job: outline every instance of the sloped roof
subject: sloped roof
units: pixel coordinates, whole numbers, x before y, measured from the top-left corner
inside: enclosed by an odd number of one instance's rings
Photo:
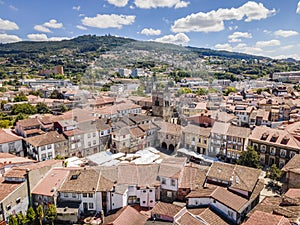
[[[157,214],[166,216],[171,217],[173,218],[181,209],[181,207],[177,205],[171,204],[170,203],[158,202],[153,208],[151,211],[151,214]]]
[[[20,140],[22,140],[22,137],[20,137],[7,130],[1,129],[0,130],[0,144],[14,142]]]
[[[66,140],[67,139],[63,136],[65,135],[60,134],[56,131],[51,131],[44,134],[31,137],[25,138],[24,140],[28,143],[36,147],[43,146],[59,142],[62,142]]]
[[[272,214],[260,211],[255,211],[251,216],[243,225],[289,225],[291,224],[289,220],[283,216],[277,215]]]

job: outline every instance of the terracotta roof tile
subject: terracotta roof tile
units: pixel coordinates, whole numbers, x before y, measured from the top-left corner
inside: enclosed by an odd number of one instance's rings
[[[290,225],[290,221],[286,218],[282,216],[272,214],[260,211],[255,211],[251,216],[243,225]]]
[[[60,134],[56,131],[50,131],[50,132],[40,135],[27,138],[24,139],[26,142],[36,147],[43,146],[55,143],[60,142],[66,141],[66,138],[61,134]]]
[[[194,216],[192,215],[188,212],[187,212],[183,215],[176,221],[178,225],[208,225],[205,222],[201,221]]]
[[[152,215],[157,214],[166,216],[171,217],[173,218],[181,209],[181,207],[173,204],[161,202],[158,202],[153,208],[151,211],[151,213]]]
[[[7,130],[1,129],[0,130],[0,144],[14,142],[20,140],[22,140],[22,137],[20,137]]]

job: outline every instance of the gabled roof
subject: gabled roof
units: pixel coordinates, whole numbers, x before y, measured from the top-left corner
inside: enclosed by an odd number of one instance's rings
[[[202,186],[205,180],[206,176],[207,169],[200,169],[200,167],[199,165],[190,163],[183,168],[183,172],[182,177],[179,183],[178,187],[181,188],[189,188],[192,190],[199,189],[197,188],[202,188]]]
[[[18,136],[14,134],[9,130],[4,129],[0,129],[0,144],[14,142],[20,140],[24,139],[23,138]]]
[[[27,119],[20,120],[16,123],[19,125],[23,127],[39,126],[41,125],[38,119],[39,118],[29,118]]]
[[[66,168],[53,168],[53,169],[49,171],[43,179],[33,188],[32,193],[33,194],[47,196],[53,196],[58,188],[60,187],[68,175],[69,174],[69,170]]]
[[[43,146],[51,144],[65,141],[67,139],[63,136],[65,135],[60,134],[56,131],[51,131],[49,132],[44,134],[31,137],[25,138],[24,141],[36,147]]]
[[[104,224],[115,225],[142,225],[147,221],[148,217],[142,214],[135,209],[130,206],[126,206],[117,212],[117,213],[105,218],[104,220]]]
[[[10,194],[14,191],[21,185],[23,184],[17,183],[10,183],[4,182],[4,178],[2,177],[0,177],[0,202],[1,202]]]
[[[97,171],[92,168],[87,169],[85,168],[81,168],[79,169],[71,170],[62,186],[59,189],[60,192],[70,192],[81,193],[96,192],[96,191],[98,187],[98,183],[100,175],[99,171]]]
[[[177,179],[180,175],[183,170],[185,164],[187,159],[183,157],[168,157],[170,158],[166,158],[161,162],[159,170],[158,176],[163,177],[168,177]]]
[[[230,125],[230,123],[216,122],[218,121],[214,122],[213,127],[212,125],[211,133],[219,134],[224,135],[226,135],[229,127]]]
[[[261,175],[261,170],[247,167],[238,165],[234,165],[225,163],[217,162],[213,162],[207,173],[207,177],[213,179],[217,179],[223,181],[227,181],[231,186],[229,187],[233,188],[251,192],[253,191],[259,179],[260,173]]]
[[[188,126],[183,127],[182,132],[185,133],[190,133],[206,137],[209,137],[211,130],[211,128],[206,128],[191,124],[186,125]]]
[[[291,224],[289,220],[283,216],[277,215],[272,214],[260,211],[255,211],[251,216],[243,225],[289,225]]]
[[[153,214],[162,215],[166,216],[171,217],[173,218],[181,209],[181,207],[177,205],[171,204],[170,203],[158,202],[153,208],[151,211],[152,216]]]
[[[300,155],[298,154],[296,154],[282,169],[282,171],[287,172],[291,171],[292,172],[300,174]]]

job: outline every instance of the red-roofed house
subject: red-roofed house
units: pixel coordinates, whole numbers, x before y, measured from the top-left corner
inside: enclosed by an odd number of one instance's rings
[[[24,156],[24,154],[22,144],[22,137],[18,136],[14,134],[9,130],[5,129],[0,129],[0,152],[7,153],[11,153],[15,154],[19,156]]]

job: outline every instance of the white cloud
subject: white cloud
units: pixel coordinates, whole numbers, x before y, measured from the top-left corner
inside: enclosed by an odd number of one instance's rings
[[[280,41],[278,40],[271,40],[267,41],[260,41],[256,42],[256,47],[262,48],[265,47],[279,46],[280,45]]]
[[[264,7],[263,3],[258,3],[250,1],[238,8],[221,8],[216,11],[214,10],[205,13],[201,12],[194,14],[194,13],[187,16],[179,19],[175,21],[172,27],[172,32],[188,32],[192,31],[197,32],[216,32],[224,30],[224,21],[233,20],[240,20],[244,19],[247,23],[253,20],[259,20],[264,19],[272,15],[276,12],[275,9],[270,10]]]
[[[157,29],[157,30],[150,28],[144,28],[141,32],[141,34],[148,35],[146,36],[151,35],[160,35],[161,34],[161,30]]]
[[[49,28],[59,29],[57,28],[62,28],[63,26],[63,24],[61,23],[57,23],[57,20],[53,19],[52,19],[48,22],[46,22],[42,25]]]
[[[79,11],[81,7],[79,6],[73,6],[72,9],[78,11]]]
[[[229,40],[229,42],[240,42],[243,40],[240,38],[252,38],[252,34],[247,32],[234,32],[234,33],[228,36]]]
[[[48,29],[50,28],[45,27],[42,25],[36,25],[35,24],[34,29],[40,32],[50,33],[52,32]]]
[[[166,7],[170,8],[173,7],[178,8],[187,7],[189,3],[190,2],[187,2],[179,0],[135,0],[135,5],[140,8],[146,9],[162,7]]]
[[[105,14],[98,14],[94,17],[86,17],[81,20],[81,23],[82,21],[83,25],[97,28],[118,28],[118,29],[122,28],[123,25],[129,25],[133,24],[135,20],[135,16],[131,15],[127,16],[126,15],[122,15],[110,14],[111,15]]]
[[[8,20],[4,20],[0,18],[0,30],[17,30],[19,29],[18,25],[14,22]]]
[[[168,35],[155,39],[155,41],[165,43],[170,43],[180,45],[178,44],[183,44],[183,45],[188,43],[190,40],[188,36],[183,33],[179,33],[175,35]]]
[[[220,50],[233,51],[233,49],[231,45],[227,43],[223,44],[216,44],[214,47],[218,50]]]
[[[300,2],[299,0],[297,7],[296,13],[300,14]]]
[[[181,1],[179,2],[175,5],[175,9],[182,8],[186,8],[190,3],[191,2]]]
[[[108,0],[109,3],[118,7],[123,7],[127,5],[129,0]]]
[[[12,5],[9,5],[9,8],[14,11],[18,11],[19,9]]]
[[[298,35],[298,32],[297,31],[289,30],[278,30],[274,32],[274,35],[284,37],[288,37]]]
[[[76,26],[76,27],[81,30],[87,30],[87,28],[83,26],[79,25]]]
[[[1,34],[0,35],[0,43],[10,43],[22,41],[22,39],[15,35]]]
[[[294,45],[285,45],[287,46],[282,46],[281,48],[282,50],[286,50],[291,49],[295,47]]]
[[[237,44],[239,45],[233,46],[228,43],[224,43],[226,44],[217,44],[213,47],[218,50],[224,50],[232,52],[239,52],[243,53],[257,55],[255,54],[260,54],[262,53],[262,49],[257,47],[250,46],[246,45],[248,44],[242,43]]]
[[[58,23],[57,20],[53,19],[52,19],[47,22],[46,22],[42,25],[36,25],[35,24],[34,29],[40,32],[49,33],[51,33],[51,30],[48,28],[57,29],[64,27],[62,23]]]
[[[27,37],[29,40],[34,41],[56,41],[67,40],[71,38],[65,37],[54,37],[48,38],[46,34],[28,34]]]

